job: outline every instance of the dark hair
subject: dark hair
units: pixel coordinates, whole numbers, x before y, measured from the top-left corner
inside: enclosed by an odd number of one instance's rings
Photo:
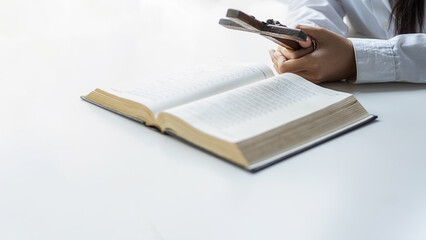
[[[403,34],[421,32],[423,28],[424,14],[424,0],[389,0],[392,7],[392,10],[390,18],[390,22],[394,21],[395,27],[395,34]]]

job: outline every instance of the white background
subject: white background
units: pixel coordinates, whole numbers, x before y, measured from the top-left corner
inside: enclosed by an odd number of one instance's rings
[[[271,18],[286,21],[286,6],[277,1],[231,1],[195,0],[155,1],[133,0],[0,0],[0,240],[17,239],[166,239],[325,239],[329,240],[352,239],[426,239],[426,223],[426,86],[410,84],[381,84],[357,86],[344,83],[327,84],[333,88],[354,93],[368,111],[379,116],[378,121],[254,174],[249,173],[173,139],[146,128],[139,124],[82,101],[78,98],[96,88],[128,80],[150,81],[148,76],[200,63],[247,62],[262,62],[270,65],[267,51],[275,45],[257,36],[221,28],[217,23],[230,7],[241,9],[261,19]]]

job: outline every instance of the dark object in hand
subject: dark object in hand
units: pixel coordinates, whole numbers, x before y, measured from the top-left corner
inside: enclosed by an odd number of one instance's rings
[[[301,48],[298,41],[307,41],[307,36],[302,30],[289,28],[279,22],[269,18],[266,22],[259,21],[252,16],[250,16],[238,10],[232,9],[228,9],[226,16],[228,18],[220,19],[219,24],[227,28],[237,30],[250,32],[257,33],[288,49],[296,50]]]

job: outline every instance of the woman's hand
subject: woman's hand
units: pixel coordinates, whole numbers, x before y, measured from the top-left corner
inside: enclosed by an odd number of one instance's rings
[[[319,83],[329,81],[335,81],[352,78],[356,76],[356,67],[355,56],[352,44],[352,42],[344,37],[322,28],[306,26],[297,26],[303,31],[316,41],[316,50],[309,52],[308,48],[304,48],[292,52],[286,49],[282,51],[278,49],[280,51],[271,50],[270,53],[276,71],[280,74],[288,72],[297,74],[315,83]]]
[[[277,51],[281,53],[284,57],[284,58],[288,60],[291,59],[296,59],[305,56],[305,55],[310,53],[313,52],[315,46],[312,42],[311,38],[308,36],[306,41],[300,41],[298,42],[301,47],[299,50],[291,50],[284,47],[278,46]],[[299,26],[295,27],[298,28]]]

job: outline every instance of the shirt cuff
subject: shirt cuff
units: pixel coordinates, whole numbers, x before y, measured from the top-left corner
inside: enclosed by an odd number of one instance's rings
[[[353,82],[357,84],[362,83],[371,83],[388,82],[392,82],[396,80],[396,67],[392,44],[388,40],[353,38],[349,38],[352,42],[355,54],[357,71],[357,75],[356,80]]]

